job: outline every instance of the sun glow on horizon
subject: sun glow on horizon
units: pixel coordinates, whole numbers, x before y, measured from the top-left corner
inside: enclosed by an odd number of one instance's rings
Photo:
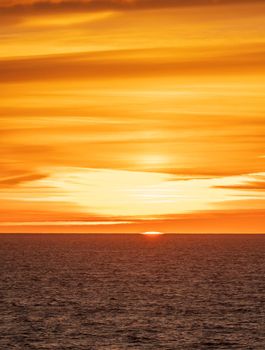
[[[148,232],[144,232],[143,235],[152,236],[157,236],[165,234],[163,232],[153,231],[146,231]]]

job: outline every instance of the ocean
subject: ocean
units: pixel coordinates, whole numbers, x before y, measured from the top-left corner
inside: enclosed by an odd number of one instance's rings
[[[0,235],[0,350],[107,350],[144,349],[148,350],[207,349],[244,349],[265,350],[265,235],[165,235],[153,237],[138,235]]]

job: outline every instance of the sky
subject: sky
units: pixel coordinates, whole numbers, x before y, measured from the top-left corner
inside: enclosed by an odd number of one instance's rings
[[[265,1],[241,0],[65,0],[0,0],[0,232],[33,233],[125,233],[155,231],[173,233],[265,233]]]

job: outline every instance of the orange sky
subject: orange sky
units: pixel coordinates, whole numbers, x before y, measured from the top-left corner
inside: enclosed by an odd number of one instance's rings
[[[265,231],[265,1],[235,0],[109,0],[43,1],[35,0],[1,0],[0,8],[0,232],[139,232],[146,231],[212,233],[260,233]]]

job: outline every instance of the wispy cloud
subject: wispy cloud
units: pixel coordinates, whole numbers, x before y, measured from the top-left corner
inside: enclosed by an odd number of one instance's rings
[[[96,11],[115,10],[119,11],[153,9],[176,7],[203,6],[212,6],[237,4],[262,3],[262,0],[81,0],[77,1],[69,0],[62,1],[46,0],[26,1],[28,0],[18,0],[14,1],[2,1],[1,15],[15,14],[20,16],[24,16],[28,14],[42,14],[64,12],[80,12],[85,10]]]
[[[30,182],[41,179],[46,177],[47,176],[43,174],[39,174],[35,173],[37,174],[27,174],[19,175],[3,178],[0,177],[0,188],[4,186],[15,186],[26,182]]]
[[[258,71],[264,71],[265,45],[261,44],[251,47],[242,45],[237,47],[233,54],[233,47],[230,48],[230,54],[224,53],[209,52],[203,59],[199,57],[195,50],[190,52],[191,58],[187,54],[187,58],[179,57],[178,49],[170,48],[160,48],[145,50],[131,50],[88,53],[57,55],[30,58],[12,59],[4,59],[0,60],[0,83],[7,82],[63,80],[73,79],[78,80],[84,80],[91,79],[95,80],[104,79],[146,77],[195,76],[210,75],[217,71],[223,74],[241,75],[243,68],[246,74],[253,74]],[[135,58],[135,55],[143,56],[142,60]]]
[[[6,222],[1,222],[0,220],[0,226],[5,227],[9,226],[16,227],[25,227],[23,226],[29,227],[33,226],[34,227],[46,227],[53,226],[51,227],[76,226],[83,226],[81,227],[90,226],[105,226],[122,225],[126,225],[131,223],[131,221],[78,221],[38,221],[34,222],[34,221],[23,222],[19,221],[19,222],[14,221]]]
[[[209,210],[216,210],[219,203],[237,201],[235,208],[240,207],[240,201],[249,200],[265,200],[264,192],[256,193],[256,176],[250,175],[225,177],[221,178],[201,179],[192,178],[184,180],[172,175],[160,173],[136,172],[102,169],[68,168],[52,168],[45,170],[51,174],[47,178],[36,180],[10,191],[2,191],[2,198],[9,200],[32,202],[68,202],[77,207],[80,212],[108,217],[130,217],[134,218],[149,217],[160,215],[191,213]],[[242,195],[241,188],[248,190]],[[245,187],[247,182],[250,187]],[[263,202],[260,207],[263,208]]]

